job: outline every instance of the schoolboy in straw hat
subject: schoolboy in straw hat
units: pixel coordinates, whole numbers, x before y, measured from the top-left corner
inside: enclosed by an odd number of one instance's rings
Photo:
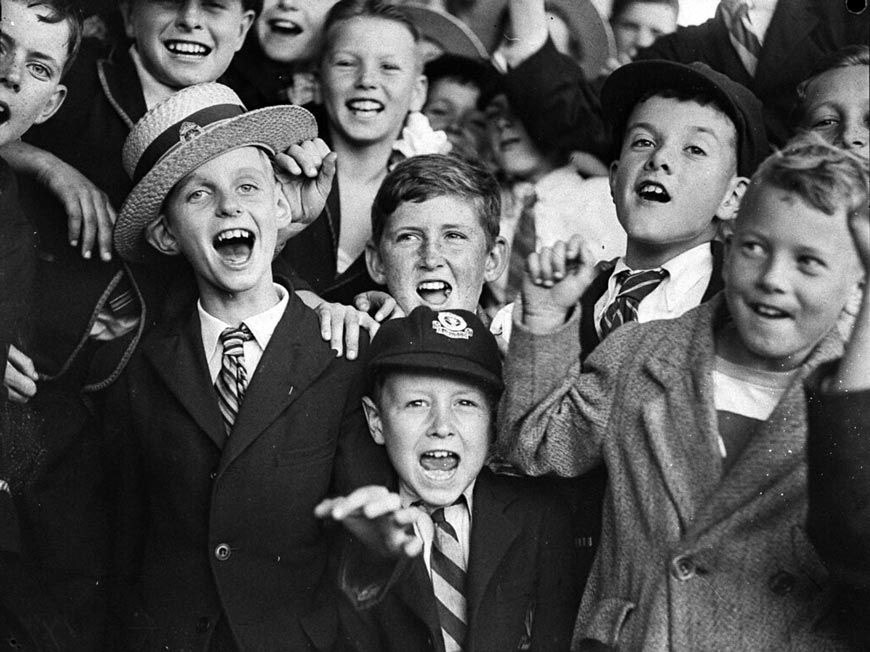
[[[363,380],[363,364],[338,357],[320,337],[318,317],[291,292],[273,281],[271,266],[279,227],[291,219],[291,209],[271,166],[271,155],[317,135],[313,116],[297,106],[270,107],[246,113],[233,92],[217,83],[187,87],[150,111],[134,128],[124,148],[124,165],[136,183],[119,215],[114,234],[116,250],[128,261],[159,262],[161,256],[182,255],[193,267],[200,298],[176,321],[159,326],[145,339],[116,388],[109,431],[117,467],[119,615],[125,627],[123,649],[243,650],[307,650],[334,630],[318,618],[329,612],[323,593],[329,540],[313,515],[314,506],[332,490],[346,491],[362,484],[383,481],[387,461],[366,435],[360,402]]]
[[[415,308],[408,317],[387,321],[373,339],[368,367],[372,387],[364,400],[371,437],[386,449],[395,471],[398,492],[375,486],[363,487],[348,496],[325,501],[316,509],[319,516],[341,522],[358,537],[343,552],[340,577],[344,598],[339,608],[347,649],[362,652],[528,650],[544,652],[567,649],[579,595],[573,571],[575,561],[569,515],[563,501],[543,489],[540,480],[497,475],[483,467],[494,435],[495,410],[503,387],[501,357],[494,337],[474,313],[466,310],[435,311],[425,305]],[[381,561],[394,555],[414,557],[395,564]]]

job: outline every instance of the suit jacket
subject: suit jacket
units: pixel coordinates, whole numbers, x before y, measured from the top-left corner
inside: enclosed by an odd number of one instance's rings
[[[546,651],[567,649],[579,597],[573,577],[574,558],[568,513],[556,496],[544,490],[543,485],[532,479],[496,475],[484,468],[478,477],[474,490],[466,593],[468,632],[464,649],[468,652],[507,652],[511,650],[533,650]],[[422,557],[402,562],[390,587],[359,581],[356,575],[363,553],[345,554],[341,578],[344,596],[351,598],[342,604],[342,622],[348,649],[364,652],[444,651],[444,647],[431,579]]]
[[[663,651],[668,650],[767,650],[814,651],[846,649],[825,623],[830,597],[828,576],[806,535],[806,410],[802,378],[821,361],[839,355],[843,348],[835,329],[817,346],[772,413],[726,475],[718,449],[716,412],[713,400],[714,333],[727,316],[722,295],[676,319],[624,325],[610,335],[580,367],[577,318],[549,336],[534,336],[516,323],[506,367],[506,394],[502,404],[499,441],[513,463],[531,474],[578,475],[604,462],[610,478],[605,498],[602,539],[573,633],[575,650],[586,637],[623,650]]]
[[[789,116],[797,99],[796,86],[810,74],[825,56],[851,44],[867,44],[870,37],[870,15],[849,12],[846,2],[831,2],[827,0],[779,0],[765,36],[755,75],[750,76],[732,46],[725,24],[716,17],[698,26],[681,27],[674,33],[660,38],[651,46],[638,53],[637,59],[666,59],[686,63],[700,61],[723,73],[752,90],[763,103],[767,136],[772,145],[783,146],[791,132]]]
[[[240,651],[260,652],[330,646],[336,623],[318,618],[318,606],[327,607],[323,590],[330,538],[312,510],[331,491],[345,493],[362,484],[384,484],[389,478],[386,456],[370,439],[361,410],[365,348],[357,362],[338,357],[320,337],[318,317],[291,293],[287,310],[279,323],[250,382],[232,431],[227,439],[203,350],[199,319],[195,309],[178,322],[156,328],[146,340],[115,389],[109,432],[115,453],[117,509],[114,516],[117,535],[119,596],[115,601],[128,633],[123,649],[205,650],[222,613]]]
[[[809,504],[808,527],[812,540],[836,583],[839,603],[837,613],[843,630],[854,640],[856,649],[870,649],[870,622],[867,617],[870,600],[870,390],[843,393],[822,391],[820,381],[831,369],[820,369],[808,383],[807,398],[809,432],[808,453],[809,475]]]

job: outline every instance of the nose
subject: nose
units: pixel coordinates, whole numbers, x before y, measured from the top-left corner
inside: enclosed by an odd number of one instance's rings
[[[376,87],[376,77],[375,73],[376,69],[375,65],[366,62],[362,62],[359,67],[356,83],[356,87],[359,88],[371,89]]]
[[[846,149],[855,150],[861,150],[868,148],[868,138],[870,138],[870,129],[865,121],[853,120],[846,123],[839,136],[839,140],[838,145]]]
[[[673,164],[672,162],[673,156],[668,147],[664,145],[659,145],[652,150],[645,164],[645,169],[652,170],[656,170],[660,169],[669,174],[673,171]]]
[[[16,93],[20,91],[21,75],[21,67],[16,59],[14,48],[11,47],[0,55],[0,84],[12,90]]]
[[[419,250],[421,266],[426,269],[433,269],[441,266],[443,259],[440,244],[437,239],[430,239],[426,238],[421,242]]]
[[[176,22],[176,24],[181,28],[188,30],[202,29],[202,8],[199,0],[187,0],[179,5]]]
[[[778,256],[772,255],[766,259],[757,279],[757,284],[759,288],[768,293],[783,293],[786,282],[786,264]]]
[[[230,193],[222,193],[219,197],[217,212],[218,216],[223,217],[234,217],[239,215],[242,213],[242,209],[236,197]]]
[[[432,410],[432,419],[429,430],[429,437],[445,438],[453,436],[455,433],[452,416],[449,405],[438,403],[434,403]]]
[[[648,47],[655,41],[655,37],[652,31],[649,28],[643,27],[638,30],[634,46],[636,50]]]

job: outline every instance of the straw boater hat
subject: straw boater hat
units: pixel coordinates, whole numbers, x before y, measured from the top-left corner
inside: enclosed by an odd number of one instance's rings
[[[444,54],[456,55],[475,60],[487,60],[489,55],[485,46],[477,35],[462,21],[450,14],[418,4],[411,3],[401,5],[397,7],[418,29],[422,38],[430,41],[438,46]]]
[[[274,106],[247,112],[238,96],[228,87],[214,82],[186,87],[151,109],[136,124],[126,140],[122,155],[123,168],[135,185],[124,203],[114,228],[114,245],[120,256],[129,262],[154,262],[160,259],[159,254],[144,239],[143,228],[158,217],[165,198],[176,183],[201,165],[229,150],[245,146],[258,146],[273,153],[284,151],[291,145],[317,137],[316,120],[306,109],[291,105]]]

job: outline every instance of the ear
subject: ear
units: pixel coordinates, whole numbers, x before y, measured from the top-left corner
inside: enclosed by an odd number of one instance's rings
[[[508,265],[510,258],[510,247],[505,238],[501,235],[497,237],[492,249],[488,252],[485,264],[484,279],[487,282],[492,282],[499,278],[504,272]]]
[[[617,176],[618,166],[618,159],[611,162],[609,167],[608,174],[610,190],[611,198],[615,200],[615,189]]]
[[[426,101],[428,90],[428,80],[426,76],[420,73],[415,81],[409,109],[410,112],[420,112]]]
[[[38,116],[34,121],[34,124],[40,124],[44,122],[54,115],[61,106],[67,94],[67,90],[66,86],[59,84],[51,95],[47,100],[42,110]]]
[[[283,191],[283,187],[279,180],[275,179],[276,210],[275,212],[276,218],[276,222],[279,233],[283,230],[289,228],[292,221],[292,212],[288,201]]]
[[[741,202],[749,184],[749,178],[734,176],[729,182],[728,187],[720,204],[715,214],[717,218],[723,221],[731,220],[735,218]]]
[[[243,13],[242,20],[239,27],[239,38],[235,50],[237,53],[243,45],[248,32],[254,23],[256,16],[254,10],[248,10]]]
[[[386,279],[385,267],[379,249],[371,239],[366,243],[365,255],[366,265],[370,276],[378,285],[386,285],[387,277]]]
[[[181,250],[178,242],[171,230],[165,215],[161,214],[158,218],[154,220],[145,227],[145,238],[151,245],[161,253],[167,255],[181,255]]]
[[[385,445],[385,440],[383,435],[382,424],[378,408],[369,396],[362,396],[362,403],[369,431],[376,444]]]

